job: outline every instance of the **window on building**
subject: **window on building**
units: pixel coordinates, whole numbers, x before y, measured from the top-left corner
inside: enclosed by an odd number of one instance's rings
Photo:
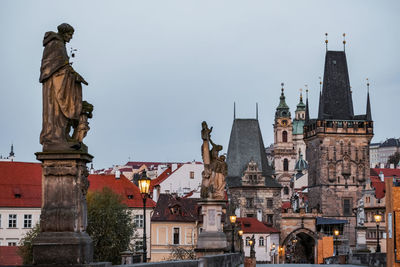
[[[9,218],[8,227],[11,228],[16,228],[17,226],[17,215],[15,214],[9,214]]]
[[[137,228],[143,228],[144,226],[144,219],[143,215],[135,215],[134,220],[134,222]]]
[[[346,198],[344,199],[343,200],[343,215],[348,216],[352,215],[351,212],[351,199]]]
[[[273,224],[273,214],[268,214],[267,217],[267,223],[272,224]]]
[[[251,218],[255,217],[253,216],[255,215],[251,213],[247,213],[246,216],[246,217]]]
[[[287,131],[283,131],[282,134],[282,142],[288,142],[288,136]]]
[[[284,188],[284,194],[287,195],[289,194],[289,189],[286,185]]]
[[[267,201],[267,208],[273,208],[273,199],[272,198],[268,198]]]
[[[194,175],[195,177],[194,172],[194,171],[190,171],[190,179],[194,179]]]
[[[289,167],[289,164],[288,159],[285,158],[283,162],[283,167],[284,171],[288,171]]]
[[[246,243],[245,241],[246,246],[250,246],[249,241],[250,241],[250,237],[246,237]]]
[[[8,242],[8,246],[17,246],[17,242]]]
[[[173,228],[173,244],[175,245],[179,245],[180,241],[179,243],[180,236],[179,238],[179,233],[180,229],[178,228]]]
[[[366,203],[370,203],[370,197],[366,197]]]
[[[264,237],[260,237],[259,240],[259,244],[260,248],[262,246],[264,246]]]
[[[253,208],[254,206],[254,199],[252,198],[246,198],[246,207],[249,208]]]
[[[135,241],[135,252],[143,251],[143,240],[137,239]]]
[[[25,214],[24,217],[24,228],[32,228],[32,215],[30,214]]]

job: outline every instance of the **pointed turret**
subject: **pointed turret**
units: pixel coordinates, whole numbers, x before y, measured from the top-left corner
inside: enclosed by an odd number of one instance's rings
[[[282,117],[286,117],[290,118],[289,106],[286,104],[285,100],[284,89],[283,87],[284,83],[281,83],[282,88],[281,89],[280,103],[276,109],[276,111],[275,118]]]
[[[327,51],[326,53],[323,86],[322,93],[320,97],[318,120],[328,119],[351,120],[354,116],[352,99],[350,87],[346,55],[344,51]]]
[[[11,146],[11,150],[9,155],[10,159],[11,157],[15,157],[14,151],[13,144]]]
[[[308,94],[308,89],[306,92],[306,102],[305,117],[305,121],[308,122],[310,120],[309,111]]]
[[[366,120],[368,121],[372,121],[371,107],[370,104],[369,89],[369,81],[367,84],[368,89],[367,94],[367,99],[366,114]]]

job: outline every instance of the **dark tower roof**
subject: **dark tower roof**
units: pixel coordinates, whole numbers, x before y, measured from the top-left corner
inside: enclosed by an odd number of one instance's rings
[[[305,117],[305,121],[308,122],[310,120],[309,111],[308,94],[307,92],[306,100],[306,104]]]
[[[241,186],[241,178],[249,162],[252,160],[257,163],[257,165],[262,174],[265,178],[265,186],[270,187],[280,187],[280,184],[275,181],[272,177],[273,170],[268,164],[264,145],[258,121],[257,119],[235,119],[232,127],[228,149],[227,157],[228,173],[226,180],[228,187],[234,187]]]
[[[371,112],[370,101],[369,92],[368,92],[367,96],[367,100],[366,115],[366,120],[368,121],[372,121],[372,116]]]
[[[285,117],[289,118],[290,117],[289,106],[286,104],[284,92],[284,88],[282,88],[281,91],[280,102],[277,108],[276,109],[275,117]]]
[[[322,120],[325,119],[334,119],[351,120],[354,116],[352,99],[346,57],[345,51],[327,51],[326,53],[324,74],[323,87],[321,98],[320,98],[318,119]]]

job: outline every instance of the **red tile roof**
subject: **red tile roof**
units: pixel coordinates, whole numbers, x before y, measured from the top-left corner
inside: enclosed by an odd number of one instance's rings
[[[400,177],[400,169],[382,168],[372,168],[370,169],[371,181],[372,187],[375,188],[375,196],[377,199],[381,199],[385,197],[385,183],[380,179],[379,174],[382,172],[384,175],[384,179],[392,179],[394,175],[395,176]]]
[[[151,221],[159,221],[182,222],[194,222],[199,220],[199,212],[200,208],[197,204],[198,199],[190,198],[182,198],[176,197],[170,194],[160,194],[159,200],[157,201],[157,205],[155,209],[151,218]]]
[[[5,207],[33,207],[37,208],[41,207],[42,191],[41,187],[42,177],[42,169],[40,163],[12,162],[0,162],[0,206]],[[122,174],[120,179],[115,179],[115,175],[89,175],[90,186],[89,189],[91,191],[100,190],[104,187],[110,187],[114,192],[123,196],[123,202],[129,206],[127,207],[143,207],[143,202],[138,187],[131,182]],[[152,199],[147,199],[146,206],[151,207],[155,207],[155,203]],[[128,195],[132,195],[133,199],[129,199]]]
[[[41,163],[11,162],[0,162],[0,206],[7,207],[41,207],[41,199],[42,195],[41,182],[42,180]]]
[[[242,218],[237,218],[237,222],[241,225],[241,229],[243,230],[243,233],[280,233],[278,232],[280,231],[273,227],[268,226],[263,223],[259,221],[255,218],[244,217]]]
[[[289,201],[285,202],[282,202],[282,209],[286,209],[291,208],[291,202]]]
[[[9,266],[22,265],[23,262],[21,257],[17,254],[17,251],[18,247],[16,246],[0,246],[0,266]]]
[[[90,184],[89,191],[101,191],[104,187],[108,187],[114,192],[122,196],[123,203],[125,203],[128,207],[135,208],[143,207],[143,201],[138,187],[128,180],[125,176],[121,174],[119,179],[115,179],[115,175],[101,175],[93,174],[88,177]],[[155,207],[156,203],[150,198],[146,202],[146,207]],[[129,195],[133,197],[131,199]]]

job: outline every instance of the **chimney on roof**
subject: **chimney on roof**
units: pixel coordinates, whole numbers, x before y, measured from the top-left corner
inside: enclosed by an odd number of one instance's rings
[[[257,211],[257,220],[261,222],[262,222],[262,211],[263,210],[259,209]]]
[[[385,167],[384,163],[380,163],[380,167],[381,169],[385,168]]]
[[[120,174],[121,174],[120,170],[117,169],[115,172],[115,177],[116,179],[120,179]]]
[[[380,179],[383,183],[384,181],[384,175],[382,171],[380,171],[379,176]]]
[[[157,185],[158,186],[154,186],[153,191],[153,195],[152,200],[156,202],[157,202],[160,194],[159,186]]]
[[[394,164],[392,162],[390,165],[390,169],[394,169]]]
[[[177,163],[173,163],[171,167],[171,170],[172,172],[176,170],[178,166],[177,167]]]

